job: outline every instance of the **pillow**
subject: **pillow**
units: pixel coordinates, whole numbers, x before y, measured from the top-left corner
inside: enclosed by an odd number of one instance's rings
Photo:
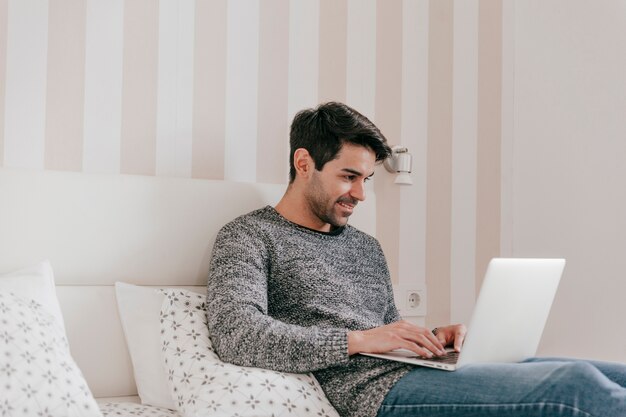
[[[130,355],[139,396],[142,404],[171,409],[176,409],[175,403],[171,397],[167,381],[167,376],[161,360],[160,337],[160,310],[164,295],[154,288],[138,286],[124,283],[116,282],[115,286],[118,308]]]
[[[61,311],[56,294],[53,271],[49,261],[44,261],[36,265],[0,276],[0,291],[12,292],[20,296],[33,299],[44,307],[48,312],[54,316],[65,334],[65,327]]]
[[[179,412],[185,417],[209,416],[214,417],[248,417],[293,416],[338,417],[336,410],[331,406],[314,377],[309,374],[293,374],[248,367],[242,367],[222,362],[213,349],[209,338],[207,325],[205,297],[188,291],[171,289],[162,291],[165,295],[161,310],[161,327],[162,353],[168,376],[170,390],[177,403]]]
[[[57,319],[35,300],[21,297],[10,292],[0,291],[0,381],[2,395],[0,399],[0,415],[20,416],[81,417],[102,416],[96,403],[79,369],[71,357],[65,333]]]

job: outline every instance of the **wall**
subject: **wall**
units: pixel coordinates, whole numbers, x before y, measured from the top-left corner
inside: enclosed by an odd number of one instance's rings
[[[626,266],[621,250],[626,244],[624,165],[626,150],[623,110],[626,106],[626,59],[622,53],[626,46],[626,5],[617,0],[595,3],[591,9],[586,1],[440,0],[159,0],[48,0],[0,0],[0,166],[112,174],[131,174],[284,183],[287,177],[287,125],[297,110],[330,100],[345,101],[376,121],[392,144],[407,145],[414,156],[413,187],[395,187],[392,177],[379,168],[374,182],[379,204],[377,228],[396,283],[428,288],[428,326],[468,320],[487,260],[494,256],[564,256],[569,262],[539,352],[626,361],[626,337],[620,320],[626,313],[621,297],[626,288],[621,276]]]
[[[374,183],[379,200],[377,229],[396,283],[428,287],[428,324],[432,326],[468,319],[487,260],[500,252],[500,163],[502,70],[502,2],[498,0],[219,0],[205,1],[183,0],[0,0],[0,166],[99,173],[169,176],[279,183],[287,181],[287,135],[289,122],[296,111],[329,100],[345,101],[376,121],[392,144],[407,145],[414,155],[413,187],[397,187],[390,175],[379,169]]]
[[[503,204],[510,208],[507,231],[503,236],[508,246],[505,250],[515,256],[557,256],[567,258],[566,270],[540,348],[540,354],[590,357],[626,362],[626,333],[624,329],[626,282],[626,258],[623,253],[626,246],[626,164],[626,125],[624,119],[626,104],[626,29],[626,3],[619,1],[589,2],[583,0],[533,1],[516,2],[505,16],[506,37],[514,38],[514,53],[505,58],[507,71],[514,72],[514,92],[506,101],[507,125],[503,142],[509,150],[504,183],[508,190]]]

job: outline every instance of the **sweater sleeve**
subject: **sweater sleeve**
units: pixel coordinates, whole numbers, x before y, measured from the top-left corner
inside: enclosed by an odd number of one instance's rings
[[[385,318],[384,320],[385,324],[389,324],[397,321],[402,320],[402,318],[399,313],[397,309],[393,295],[393,289],[390,281],[387,287],[389,287],[388,292],[388,301],[387,299],[388,308],[385,314]]]
[[[389,324],[397,321],[402,320],[396,305],[393,292],[393,288],[389,271],[380,243],[376,240],[376,245],[380,254],[380,258],[382,261],[381,269],[385,278],[385,282],[387,289],[386,293],[387,295],[386,300],[387,308],[385,312],[384,319],[384,324]]]
[[[221,360],[243,366],[247,366],[299,373],[313,371],[348,363],[347,329],[339,328],[304,327],[279,321],[268,315],[268,302],[267,283],[270,271],[268,244],[260,230],[251,225],[235,222],[227,225],[219,232],[214,245],[211,261],[207,288],[208,320],[210,338]]]

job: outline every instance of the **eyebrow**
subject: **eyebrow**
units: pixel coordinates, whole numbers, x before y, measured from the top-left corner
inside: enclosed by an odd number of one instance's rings
[[[343,168],[342,171],[350,173],[357,176],[365,176],[360,171],[349,168]],[[369,178],[373,176],[374,174],[374,172],[371,173],[371,174],[366,177]]]

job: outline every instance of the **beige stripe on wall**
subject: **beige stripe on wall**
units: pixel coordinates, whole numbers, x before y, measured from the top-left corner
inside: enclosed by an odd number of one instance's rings
[[[224,179],[224,171],[226,79],[226,66],[227,0],[196,1],[195,32],[194,77],[192,160],[192,177],[210,179]]]
[[[477,187],[476,252],[476,288],[479,292],[488,261],[493,257],[500,256],[501,194],[501,169],[502,85],[502,0],[480,0],[479,9],[478,84]]]
[[[320,102],[337,101],[346,102],[347,52],[347,21],[348,7],[347,0],[320,0],[320,29],[319,52],[319,75],[318,96]]]
[[[85,68],[86,11],[84,0],[51,0],[49,4],[48,43],[48,59],[44,165],[46,169],[82,171],[84,92]]]
[[[276,183],[287,183],[287,178],[289,153],[288,148],[288,104],[289,50],[289,0],[264,0],[261,4],[259,22],[259,62],[257,138],[257,171],[256,178],[257,182]]]
[[[428,307],[427,326],[433,326],[448,324],[450,320],[451,242],[451,185],[452,131],[453,121],[452,117],[453,57],[453,0],[438,0],[430,2],[429,13],[429,58],[428,115],[427,188],[426,273],[426,281],[428,292]]]
[[[403,26],[402,121],[402,144],[408,147],[412,155],[412,185],[408,187],[401,187],[400,206],[400,236],[399,273],[401,285],[409,284],[421,287],[425,286],[426,202],[427,143],[428,65],[428,56],[429,4],[428,0],[403,0]]]
[[[124,2],[124,44],[121,134],[121,174],[155,175],[156,163],[156,133],[157,99],[158,39],[158,25],[159,21],[158,2],[151,0],[136,0]]]
[[[7,46],[7,31],[8,23],[7,19],[8,9],[8,0],[0,0],[0,167],[4,165],[4,131],[5,109],[5,98],[6,68]]]
[[[399,144],[401,138],[402,72],[402,0],[378,0],[376,18],[376,86],[375,121],[391,145]],[[377,196],[377,227],[377,234],[386,255],[393,283],[399,282],[398,270],[399,266],[400,193],[399,186],[393,183],[395,177],[380,169],[375,182],[375,189]]]
[[[376,74],[376,18],[377,0],[348,0],[347,48],[347,70],[346,103],[374,121],[375,112]]]
[[[474,307],[475,297],[476,226],[476,158],[477,125],[478,35],[478,0],[466,0],[454,3],[453,74],[453,129],[452,152],[452,221],[451,256],[451,322],[468,323]]]

